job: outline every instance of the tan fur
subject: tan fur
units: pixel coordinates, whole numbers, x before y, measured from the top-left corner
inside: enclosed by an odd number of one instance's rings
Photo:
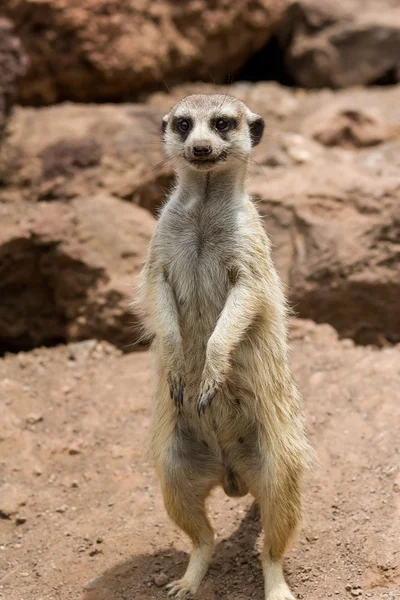
[[[283,578],[282,560],[288,542],[301,517],[300,480],[310,450],[304,431],[301,399],[290,374],[286,333],[287,308],[281,284],[271,259],[269,242],[258,214],[245,189],[247,165],[251,148],[260,138],[261,119],[238,100],[222,95],[198,95],[183,98],[164,120],[166,151],[177,170],[177,184],[161,213],[142,275],[141,300],[148,332],[152,337],[157,370],[156,389],[154,393],[151,448],[160,478],[166,509],[171,517],[191,538],[194,547],[184,579],[170,584],[170,594],[180,598],[197,590],[208,568],[213,548],[213,533],[205,512],[205,500],[213,487],[221,485],[229,495],[253,494],[260,505],[265,534],[263,560],[266,600],[285,600],[293,598]],[[193,147],[211,147],[213,164],[200,160],[192,163]],[[233,127],[224,136],[214,128],[217,117],[235,119]],[[176,117],[192,119],[188,136],[176,131]]]

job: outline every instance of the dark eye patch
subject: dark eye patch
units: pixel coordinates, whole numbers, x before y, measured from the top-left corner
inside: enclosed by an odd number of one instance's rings
[[[187,138],[190,132],[193,127],[193,120],[189,117],[174,117],[172,123],[172,127],[173,131],[179,135],[183,140]]]
[[[226,139],[226,134],[228,133],[237,127],[237,120],[233,117],[219,116],[212,119],[211,123],[211,127],[224,139]]]

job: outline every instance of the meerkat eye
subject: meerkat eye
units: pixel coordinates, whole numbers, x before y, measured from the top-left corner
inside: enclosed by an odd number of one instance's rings
[[[185,133],[189,130],[190,126],[190,122],[186,119],[180,119],[177,123],[178,128],[181,132]]]
[[[229,127],[230,123],[225,119],[221,118],[215,122],[215,126],[218,131],[227,131]]]

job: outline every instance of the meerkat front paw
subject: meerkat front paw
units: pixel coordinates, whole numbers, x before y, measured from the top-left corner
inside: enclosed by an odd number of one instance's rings
[[[200,387],[200,391],[198,395],[197,404],[197,410],[199,417],[204,413],[206,409],[211,403],[217,392],[219,388],[219,384],[215,379],[211,378],[205,378],[202,382]]]
[[[184,389],[185,385],[183,376],[179,373],[170,372],[168,376],[168,381],[170,392],[171,401],[173,399],[179,410],[183,404],[184,393]]]

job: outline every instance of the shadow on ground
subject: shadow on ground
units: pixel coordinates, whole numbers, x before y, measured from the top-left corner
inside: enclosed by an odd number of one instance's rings
[[[256,541],[261,531],[258,506],[254,503],[249,509],[237,530],[228,538],[223,540],[218,544],[210,570],[198,594],[203,600],[211,600],[216,598],[242,600],[249,598],[256,600],[263,600],[263,579],[259,555],[255,548]],[[169,548],[152,554],[143,554],[135,556],[130,560],[115,566],[91,582],[89,588],[85,590],[83,600],[150,600],[166,598],[165,586],[157,586],[153,577],[164,573],[170,581],[181,577],[186,567],[188,557],[185,553]]]

